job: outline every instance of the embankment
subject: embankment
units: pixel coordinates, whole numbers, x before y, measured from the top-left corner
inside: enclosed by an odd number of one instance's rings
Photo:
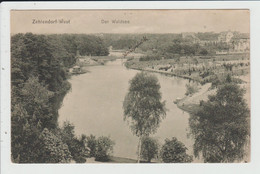
[[[211,84],[209,83],[206,84],[200,87],[199,91],[195,93],[192,95],[186,96],[178,101],[177,104],[178,108],[179,108],[191,114],[193,114],[197,112],[200,107],[200,101],[207,101],[209,95],[212,95],[216,93],[216,89],[212,90],[211,88],[210,90]]]

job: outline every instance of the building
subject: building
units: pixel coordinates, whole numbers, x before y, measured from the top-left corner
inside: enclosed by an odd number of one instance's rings
[[[250,51],[250,39],[249,34],[243,33],[242,33],[232,38],[232,49],[231,51],[235,53],[245,53]]]

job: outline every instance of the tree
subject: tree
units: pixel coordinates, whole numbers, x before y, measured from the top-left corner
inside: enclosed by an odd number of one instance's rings
[[[96,152],[97,142],[96,137],[93,135],[91,135],[86,138],[87,140],[87,146],[90,150],[90,157],[95,157]]]
[[[79,140],[75,135],[74,129],[74,125],[68,122],[64,122],[64,124],[61,130],[61,133],[62,141],[67,144],[72,157],[77,163],[85,163],[86,161],[86,157],[88,156],[89,150],[87,147],[86,142],[86,136],[84,135],[83,134]]]
[[[208,55],[208,53],[207,49],[203,48],[202,50],[201,48],[200,54],[204,56]]]
[[[183,143],[177,140],[177,138],[173,137],[172,140],[166,139],[164,144],[161,149],[161,157],[163,161],[163,162],[168,163],[188,163],[192,162],[193,159],[192,156],[188,155],[186,152],[187,149]]]
[[[11,146],[12,157],[14,161],[12,162],[23,163],[34,162],[38,162],[39,152],[39,148],[37,147],[40,143],[39,142],[39,138],[38,138],[41,132],[41,126],[40,122],[36,124],[35,119],[36,117],[31,118],[31,120],[26,110],[21,104],[16,104],[12,107],[11,128],[11,142],[12,148]],[[33,120],[33,124],[29,123]]]
[[[30,77],[23,85],[23,89],[19,89],[20,94],[18,95],[12,93],[12,105],[11,109],[12,113],[11,122],[11,128],[12,132],[11,136],[12,140],[12,154],[14,159],[17,159],[16,162],[22,162],[20,163],[31,162],[38,162],[40,155],[39,156],[40,151],[37,147],[40,143],[39,136],[43,129],[48,126],[52,123],[52,115],[49,111],[49,107],[48,103],[49,99],[53,94],[52,92],[48,91],[47,87],[38,82],[38,78],[34,77]]]
[[[232,82],[231,75],[229,74],[227,74],[226,81],[226,83],[231,83]]]
[[[19,102],[23,103],[32,102],[38,102],[33,100],[33,98],[28,100],[24,100],[22,95],[22,91],[27,80],[31,78],[37,78],[40,84],[45,87],[54,94],[48,98],[48,101],[44,104],[48,106],[46,112],[44,111],[49,116],[51,121],[49,123],[42,125],[52,129],[57,126],[58,110],[60,108],[63,98],[68,90],[70,89],[70,84],[67,80],[66,71],[64,66],[64,62],[63,55],[67,53],[60,52],[63,50],[58,50],[60,54],[55,54],[57,50],[51,46],[53,46],[47,38],[47,36],[41,35],[37,35],[30,33],[24,34],[19,34],[12,36],[11,41],[11,52],[12,74],[11,78],[13,91],[12,92],[12,98],[17,100],[12,100],[12,104],[15,104]],[[32,115],[29,110],[27,110],[29,115]],[[38,107],[42,107],[39,104]],[[43,114],[39,115],[42,116]]]
[[[126,120],[130,123],[130,127],[134,135],[139,136],[138,151],[138,162],[140,162],[140,156],[141,140],[143,136],[148,136],[153,133],[155,133],[161,121],[166,115],[165,102],[161,102],[161,94],[159,90],[160,89],[160,85],[157,78],[153,75],[148,74],[143,72],[137,74],[130,82],[130,86],[129,91],[126,96],[123,103],[124,115],[124,120]]]
[[[151,159],[156,158],[158,154],[159,149],[159,145],[157,141],[157,140],[154,139],[149,137],[144,137],[142,138],[141,149],[141,157],[146,160],[150,163],[151,161]]]
[[[68,163],[72,159],[68,146],[62,142],[61,138],[60,138],[56,136],[46,128],[45,128],[40,135],[39,139],[41,140],[42,144],[38,147],[40,150],[39,161],[37,162],[46,163]]]
[[[73,158],[76,162],[77,163],[85,163],[86,161],[86,159],[89,155],[89,149],[86,144],[86,136],[82,134],[80,138],[74,138],[73,141],[73,148],[72,155],[73,153]]]
[[[52,118],[53,120],[53,116],[50,111],[50,105],[49,101],[50,99],[54,94],[54,93],[48,90],[47,87],[40,83],[38,78],[33,76],[28,79],[24,85],[23,89],[20,90],[21,100],[28,114],[28,115],[36,117],[34,121],[35,122],[41,122],[43,129],[44,127],[48,128],[53,126],[50,126],[54,124]],[[33,121],[31,118],[30,121],[33,124],[31,121]]]
[[[194,154],[196,157],[203,156],[205,162],[233,162],[236,160],[242,160],[244,156],[246,148],[247,142],[249,141],[250,135],[249,123],[250,123],[249,119],[250,112],[246,103],[243,97],[245,91],[236,84],[232,83],[226,83],[226,84],[218,86],[217,94],[213,96],[209,96],[209,101],[205,102],[200,110],[195,115],[191,116],[189,122],[191,130],[191,135],[194,136],[195,141],[194,146]]]
[[[108,137],[107,137],[102,136],[97,139],[97,145],[95,155],[95,160],[98,161],[108,161],[109,154],[110,155],[113,151],[113,146],[115,145],[114,141],[113,141]]]
[[[195,55],[196,51],[195,45],[183,45],[183,47],[185,55],[190,55],[188,56]]]
[[[62,132],[58,126],[58,111],[61,106],[64,97],[70,88],[70,83],[67,81],[68,77],[67,71],[76,61],[76,53],[78,49],[82,54],[101,55],[108,55],[108,50],[101,38],[95,36],[66,34],[62,35],[38,35],[30,33],[24,34],[17,34],[11,37],[11,93],[12,97],[11,110],[12,114],[11,119],[11,142],[12,158],[14,162],[27,163],[50,161],[51,159],[41,157],[41,151],[39,147],[44,144],[43,140],[50,138],[60,143],[58,139],[62,139],[63,143],[68,145],[74,160],[77,162],[84,162],[88,151],[85,145],[86,141],[84,135],[79,138],[75,137],[73,130],[68,130],[72,127],[68,124],[68,129]],[[50,132],[46,132],[39,138],[45,128]],[[56,159],[63,156],[59,156],[53,161],[63,161],[63,159]],[[51,145],[46,144],[46,147],[51,147]]]

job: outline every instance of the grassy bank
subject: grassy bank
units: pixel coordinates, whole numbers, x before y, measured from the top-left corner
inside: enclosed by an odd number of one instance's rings
[[[189,113],[190,114],[195,114],[200,108],[201,107],[197,104],[186,104],[186,105],[182,103],[184,102],[181,101],[177,103],[177,107],[184,111]]]
[[[208,96],[211,95],[215,94],[216,90],[217,89],[212,90],[211,88],[210,90],[211,85],[212,84],[208,83],[207,84],[199,86],[199,90],[195,93],[191,95],[185,96],[185,97],[181,99],[176,103],[178,108],[182,109],[182,110],[187,112],[191,114],[195,114],[200,108],[200,102],[202,101],[206,101],[208,100]]]
[[[248,55],[244,54],[242,55],[229,55],[215,56],[208,58],[201,56],[197,56],[189,57],[191,56],[182,57],[178,59],[167,59],[155,60],[141,61],[138,59],[134,59],[126,62],[126,67],[132,69],[140,70],[144,71],[155,72],[172,76],[177,76],[183,78],[188,79],[199,82],[203,84],[212,82],[215,78],[216,75],[224,75],[228,72],[234,76],[239,76],[248,74],[250,69],[250,64]]]

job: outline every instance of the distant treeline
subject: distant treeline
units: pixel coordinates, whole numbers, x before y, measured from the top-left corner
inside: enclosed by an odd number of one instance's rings
[[[64,97],[71,87],[70,83],[67,81],[68,77],[67,71],[69,67],[73,66],[76,61],[76,56],[77,52],[82,55],[93,55],[102,56],[108,54],[108,50],[105,46],[101,38],[95,36],[70,34],[54,35],[37,35],[30,33],[24,34],[17,34],[11,37],[11,115],[11,142],[12,160],[19,163],[56,162],[69,162],[72,158],[77,162],[84,162],[83,153],[86,150],[84,146],[84,136],[79,139],[74,135],[74,127],[68,123],[61,128],[58,127],[58,111],[61,106]]]
[[[227,51],[233,47],[232,44],[228,44],[224,42],[218,42],[218,37],[221,33],[207,32],[204,33],[200,32],[199,33],[187,34],[126,34],[103,34],[102,38],[104,38],[105,45],[108,47],[111,46],[115,50],[125,50],[133,48],[144,36],[149,40],[145,42],[136,49],[136,52],[141,52],[147,54],[140,60],[159,60],[163,58],[170,59],[179,58],[177,57],[182,56],[203,55],[201,56],[210,55],[215,55],[217,51]],[[239,37],[240,33],[234,32],[234,37]]]
[[[148,42],[144,42],[139,48],[138,50],[141,51],[145,52],[150,50],[152,49],[156,49],[160,47],[166,43],[178,38],[181,38],[181,34],[103,34],[104,41],[107,47],[108,46],[112,46],[114,50],[128,49],[136,45],[144,36],[148,38],[149,40]]]
[[[143,44],[139,47],[139,50],[146,52],[152,49],[161,49],[161,50],[172,44],[174,40],[177,40],[183,43],[188,44],[192,44],[194,38],[190,36],[185,36],[184,38],[182,34],[103,34],[104,41],[107,46],[112,46],[114,50],[123,49],[127,49],[132,46],[134,45],[141,39],[145,36],[149,39],[149,42],[147,42]],[[219,33],[209,32],[202,33],[200,32],[193,35],[193,36],[202,41],[217,41],[218,39]]]

